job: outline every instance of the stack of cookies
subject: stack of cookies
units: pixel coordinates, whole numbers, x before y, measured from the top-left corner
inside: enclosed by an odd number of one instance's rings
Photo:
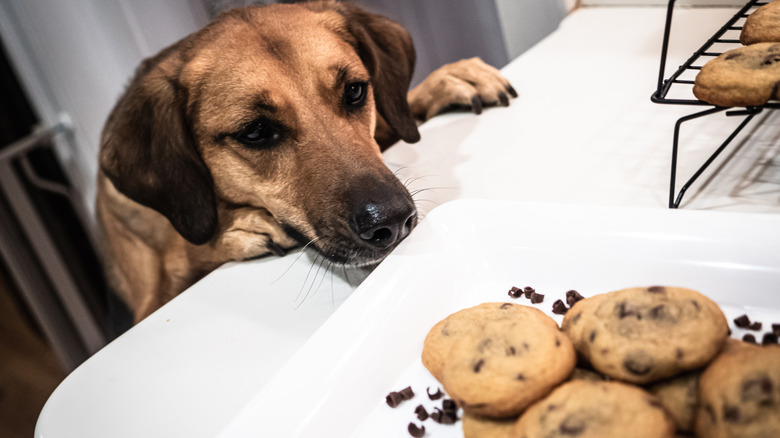
[[[742,28],[740,35],[740,41],[744,46],[724,53],[706,63],[696,76],[693,92],[698,99],[711,104],[724,107],[741,106],[760,106],[770,101],[780,99],[780,0],[776,0],[762,6],[749,15]]]
[[[686,288],[656,287],[626,289],[594,296],[577,302],[567,311],[560,329],[552,318],[532,307],[509,303],[486,303],[454,313],[435,325],[425,338],[422,362],[463,410],[463,430],[466,438],[617,437],[780,437],[780,345],[760,346],[729,339],[727,320],[718,306],[703,294]]]

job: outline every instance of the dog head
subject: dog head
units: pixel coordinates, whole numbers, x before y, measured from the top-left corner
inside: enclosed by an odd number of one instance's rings
[[[313,3],[242,8],[224,13],[208,26],[144,62],[110,116],[103,134],[100,156],[100,167],[117,189],[131,199],[163,214],[182,237],[195,244],[208,243],[218,232],[218,205],[247,206],[267,211],[279,227],[301,244],[309,244],[332,261],[351,264],[373,263],[385,256],[414,226],[418,217],[410,194],[384,164],[374,134],[380,116],[403,141],[416,142],[420,137],[405,98],[414,66],[414,50],[410,36],[400,25],[351,5],[332,2]]]

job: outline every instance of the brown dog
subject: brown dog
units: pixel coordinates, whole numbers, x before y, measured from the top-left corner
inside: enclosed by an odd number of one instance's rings
[[[102,136],[97,211],[104,242],[102,250],[109,285],[133,311],[136,323],[222,263],[279,253],[304,244],[336,263],[367,266],[383,259],[414,227],[418,216],[411,195],[383,163],[381,150],[400,138],[410,143],[420,139],[416,123],[448,109],[469,108],[479,113],[483,105],[506,105],[514,90],[498,71],[475,58],[443,67],[406,95],[415,61],[412,39],[400,25],[346,3],[316,2],[295,5],[278,5],[243,8],[226,12],[205,28],[144,61],[108,119]]]

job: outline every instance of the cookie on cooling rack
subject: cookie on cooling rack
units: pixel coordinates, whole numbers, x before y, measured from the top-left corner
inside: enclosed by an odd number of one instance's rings
[[[674,424],[656,397],[635,386],[614,381],[606,382],[576,380],[564,384],[555,389],[551,394],[533,405],[521,415],[510,434],[510,438],[566,438],[571,437],[586,438],[622,437],[643,438],[674,438]]]
[[[755,44],[761,42],[780,42],[780,1],[774,1],[760,7],[748,16],[744,24],[740,34],[740,42],[745,45]]]
[[[571,338],[578,353],[588,360],[596,370],[613,378],[634,383],[649,383],[703,366],[719,353],[728,336],[728,322],[717,304],[699,292],[690,289],[675,287],[652,286],[632,288],[596,295],[578,302],[565,314],[561,329]]]
[[[768,101],[780,99],[780,43],[767,43],[753,44],[728,51],[715,58],[708,61],[697,74],[692,92],[699,100],[722,107],[756,106],[765,105]]]

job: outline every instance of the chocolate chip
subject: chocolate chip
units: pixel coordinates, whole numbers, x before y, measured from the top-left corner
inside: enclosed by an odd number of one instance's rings
[[[745,334],[742,339],[745,342],[755,344],[757,343],[756,339],[754,335],[747,333],[749,334]]]
[[[480,359],[474,366],[473,369],[474,373],[479,373],[481,369],[485,362],[484,359]]]
[[[521,373],[516,375],[516,380],[521,381],[525,381],[526,379],[524,375],[524,374]]]
[[[423,425],[419,427],[415,424],[411,422],[410,422],[408,426],[408,431],[411,436],[417,438],[423,437],[425,434],[425,426]]]
[[[511,303],[503,303],[500,307],[500,309],[506,309],[511,307],[514,305]]]
[[[544,300],[544,295],[533,292],[530,297],[532,304],[538,304],[543,302]]]
[[[774,387],[773,381],[768,376],[763,376],[763,377],[747,380],[743,382],[741,389],[741,400],[744,402],[757,402],[760,404],[771,404]]]
[[[535,289],[529,286],[525,286],[523,290],[524,293],[526,298],[530,299],[532,295],[535,291]]]
[[[386,402],[389,406],[393,408],[397,407],[400,403],[400,402],[404,400],[402,395],[398,392],[393,391],[389,393],[386,397]]]
[[[771,325],[772,329],[772,333],[773,333],[779,337],[780,337],[780,324],[776,323],[774,323]]]
[[[568,309],[564,303],[560,298],[553,303],[552,309],[553,313],[560,315],[564,315],[568,310]]]
[[[589,336],[589,342],[593,343],[594,342],[597,335],[597,334],[596,330],[592,330]]]
[[[750,320],[748,316],[744,314],[734,319],[734,322],[737,327],[744,328],[748,327],[750,324]]]
[[[666,292],[666,288],[662,286],[652,286],[647,289],[648,292],[653,293],[664,293]]]
[[[693,305],[698,312],[701,308],[701,307],[698,301],[694,300],[690,300]]]
[[[752,322],[747,328],[747,329],[755,331],[760,331],[762,328],[762,323],[760,322]]]
[[[457,420],[457,416],[456,411],[443,411],[440,409],[435,407],[434,412],[430,414],[430,418],[434,421],[441,424],[454,424]]]
[[[675,356],[677,360],[681,360],[684,356],[684,352],[681,348],[677,348],[675,351]]]
[[[560,423],[559,427],[559,431],[562,435],[571,436],[577,436],[581,435],[585,432],[586,428],[586,421],[582,418],[573,414],[567,417],[564,421]]]
[[[667,319],[668,315],[666,312],[666,306],[662,304],[653,307],[650,309],[649,314],[650,318],[654,320],[660,320]]]
[[[523,292],[522,290],[516,287],[512,287],[508,292],[508,295],[513,298],[519,298],[522,296]]]
[[[636,316],[638,320],[641,319],[641,315],[638,312],[635,307],[628,303],[623,301],[618,304],[617,313],[618,319],[623,319],[632,316]]]
[[[575,290],[570,290],[566,292],[566,300],[567,304],[571,307],[572,306],[577,302],[585,298]]]
[[[427,411],[424,407],[423,405],[418,405],[415,409],[415,411],[414,411],[417,416],[418,420],[423,421],[425,421],[429,416],[428,412]]]
[[[457,411],[458,407],[455,401],[451,399],[444,399],[442,402],[442,408],[444,412],[453,412]]]
[[[441,388],[437,388],[437,391],[433,394],[431,394],[430,390],[430,386],[426,390],[428,396],[430,400],[437,400],[441,398],[444,394],[441,390]]]
[[[414,397],[414,393],[411,387],[406,387],[399,392],[403,400],[409,400]]]
[[[477,352],[482,353],[491,346],[492,342],[493,342],[491,338],[486,338],[481,341],[480,342],[477,347]]]
[[[509,356],[513,356],[516,354],[516,350],[514,346],[509,346],[506,350],[506,355]]]
[[[780,55],[775,54],[771,54],[767,56],[766,56],[763,62],[762,63],[763,66],[770,66],[778,62],[780,62]]]
[[[778,335],[774,333],[765,333],[763,336],[762,341],[762,345],[768,345],[777,344],[778,342]]]
[[[724,421],[729,422],[738,422],[741,416],[739,408],[735,406],[731,406],[725,405],[723,408],[723,415]]]
[[[651,372],[654,366],[654,358],[648,353],[642,350],[636,350],[627,354],[623,363],[624,368],[631,373],[638,376],[645,375]]]

